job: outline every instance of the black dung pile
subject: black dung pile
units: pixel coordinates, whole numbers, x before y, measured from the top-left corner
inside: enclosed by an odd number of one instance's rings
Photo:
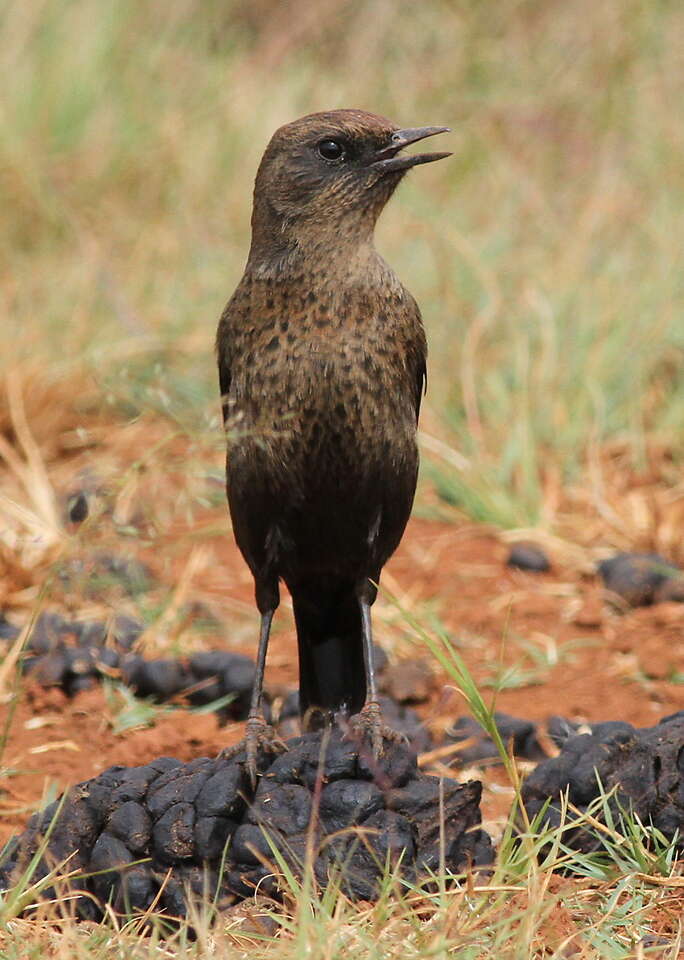
[[[39,615],[28,638],[21,662],[22,669],[34,681],[46,687],[58,687],[70,696],[91,688],[105,676],[118,680],[130,687],[137,696],[163,702],[174,699],[192,706],[201,706],[222,701],[218,714],[222,720],[241,720],[247,717],[255,669],[253,660],[247,656],[223,650],[202,651],[183,658],[147,659],[134,652],[135,645],[144,630],[143,624],[130,616],[118,615],[108,624],[99,621],[85,622],[68,620],[54,611]],[[382,697],[381,702],[386,722],[405,736],[414,752],[420,753],[434,746],[429,732],[415,711],[389,697]],[[267,719],[278,726],[282,737],[296,735],[300,732],[298,695],[295,690],[279,705],[273,703],[266,691],[264,706]],[[392,668],[382,647],[374,645],[375,663],[379,678],[391,677]],[[0,642],[12,643],[21,632],[0,614]]]
[[[441,851],[447,869],[455,872],[491,862],[490,837],[479,828],[481,784],[475,781],[460,785],[418,773],[415,757],[405,746],[389,745],[378,763],[335,730],[331,735],[311,734],[290,741],[287,753],[261,760],[261,776],[254,796],[240,758],[201,758],[185,764],[167,757],[138,768],[112,767],[94,779],[73,787],[62,801],[33,816],[25,832],[13,841],[0,871],[0,888],[10,888],[26,867],[52,823],[47,850],[33,876],[33,882],[46,876],[50,868],[68,861],[66,869],[88,875],[60,882],[85,893],[78,900],[79,915],[90,919],[102,915],[98,904],[109,902],[119,911],[145,910],[159,896],[158,908],[174,916],[185,916],[188,896],[207,894],[225,905],[252,896],[255,890],[278,897],[281,889],[274,863],[273,843],[298,876],[306,857],[307,843],[313,843],[315,879],[324,888],[332,872],[340,875],[342,888],[352,898],[373,899],[386,861],[396,866],[409,881],[439,869]],[[52,885],[42,892],[47,899],[56,893]]]
[[[98,621],[84,622],[68,620],[58,613],[46,612],[38,617],[27,639],[21,661],[22,670],[43,686],[57,686],[70,696],[93,686],[103,675],[113,675],[127,657],[143,631],[143,625],[132,617],[117,615],[109,625]],[[0,641],[13,642],[21,631],[0,615]]]
[[[522,542],[511,546],[506,563],[510,567],[532,572],[546,572],[550,570],[551,565],[547,555],[543,549],[537,545],[532,543]]]
[[[607,590],[620,597],[631,606],[643,606],[665,601],[681,602],[684,598],[684,580],[681,571],[659,554],[619,553],[601,562],[598,566],[598,572],[602,579]]]
[[[119,614],[108,624],[99,621],[85,622],[67,620],[58,613],[44,613],[37,620],[28,638],[21,663],[23,671],[42,686],[61,688],[69,697],[92,687],[105,676],[121,680],[139,697],[151,697],[160,702],[179,697],[194,706],[204,705],[229,695],[233,697],[222,713],[233,719],[244,719],[247,714],[254,673],[254,664],[250,657],[226,651],[199,652],[186,658],[146,659],[132,651],[144,628],[140,621]],[[13,641],[19,634],[19,629],[0,617],[0,641]]]
[[[453,761],[462,766],[481,763],[501,763],[498,747],[493,740],[473,717],[465,715],[458,718],[445,732],[446,743],[452,742],[462,745]],[[512,749],[514,755],[520,759],[536,762],[543,759],[547,756],[539,743],[537,726],[534,722],[515,717],[497,711],[493,717],[502,742],[507,749]]]
[[[140,697],[151,697],[161,702],[178,696],[193,706],[209,704],[225,696],[233,697],[227,706],[221,709],[221,713],[233,719],[243,719],[247,717],[255,669],[252,659],[244,655],[219,650],[199,652],[181,660],[173,658],[150,660],[134,655],[126,657],[120,665],[121,680]]]
[[[681,850],[684,836],[684,710],[664,719],[654,727],[638,729],[625,722],[614,721],[593,725],[591,733],[569,736],[558,756],[540,763],[523,785],[522,796],[529,818],[536,816],[547,801],[551,801],[545,815],[546,823],[554,827],[561,823],[561,794],[568,791],[570,803],[583,813],[601,794],[600,784],[606,794],[617,785],[617,790],[609,802],[611,815],[615,823],[620,823],[624,811],[636,814],[644,825],[653,824],[670,840],[678,833]],[[563,841],[577,850],[588,852],[600,848],[600,838],[596,832],[579,827],[564,833]],[[600,820],[603,814],[599,809],[594,815]]]

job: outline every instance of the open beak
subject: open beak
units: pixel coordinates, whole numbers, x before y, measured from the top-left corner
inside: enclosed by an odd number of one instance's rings
[[[399,156],[399,152],[406,146],[441,133],[450,132],[449,127],[430,127],[398,129],[392,135],[388,146],[374,154],[370,166],[382,173],[394,172],[407,170],[414,166],[439,160],[450,156],[451,152],[443,152],[423,153]]]

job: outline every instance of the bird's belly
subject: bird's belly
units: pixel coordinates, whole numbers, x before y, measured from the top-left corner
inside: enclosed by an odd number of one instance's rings
[[[280,575],[289,581],[311,570],[350,574],[383,564],[398,543],[411,507],[417,472],[416,421],[412,386],[399,356],[381,362],[346,342],[338,345],[333,339],[326,348],[304,349],[299,342],[292,357],[281,352],[271,367],[261,364],[257,376],[248,363],[241,364],[233,395],[237,429],[229,432],[228,485],[232,511],[258,515],[259,542],[242,552],[261,553],[263,537],[267,538],[267,551]]]
[[[411,509],[418,461],[415,437],[415,417],[409,422],[397,415],[397,410],[374,405],[373,409],[354,404],[342,411],[319,402],[299,408],[266,432],[246,435],[232,445],[229,454],[229,487],[233,500],[249,501],[262,518],[274,565],[288,582],[321,571],[349,576],[368,570],[369,565],[380,567],[396,547]]]
[[[382,460],[388,462],[402,457],[415,443],[416,419],[412,402],[414,386],[408,382],[405,366],[399,356],[384,358],[384,363],[365,352],[359,342],[346,340],[339,342],[334,339],[324,347],[317,342],[295,344],[291,351],[283,350],[270,366],[261,364],[258,372],[243,364],[243,377],[235,386],[235,408],[241,420],[241,434],[250,433],[282,468],[313,469],[331,473],[334,481],[342,467],[350,475]]]

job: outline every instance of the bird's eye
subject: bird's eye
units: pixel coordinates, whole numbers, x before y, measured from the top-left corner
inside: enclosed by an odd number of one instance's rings
[[[320,141],[317,148],[320,156],[327,161],[332,162],[342,160],[345,156],[345,149],[343,144],[337,140],[329,139]]]

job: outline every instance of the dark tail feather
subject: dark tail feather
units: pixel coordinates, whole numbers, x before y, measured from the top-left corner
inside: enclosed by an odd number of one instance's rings
[[[364,704],[366,695],[366,682],[363,652],[361,616],[357,598],[352,584],[311,583],[293,590],[293,606],[298,638],[300,685],[300,711],[303,717],[311,709],[316,708],[327,713],[341,711],[352,714],[360,711]]]

